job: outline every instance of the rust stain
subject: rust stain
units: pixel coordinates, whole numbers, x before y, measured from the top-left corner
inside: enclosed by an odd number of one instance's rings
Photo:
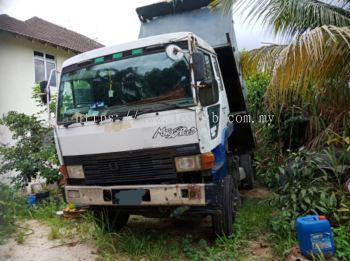
[[[201,187],[199,186],[193,185],[189,185],[188,187],[189,199],[201,199]]]
[[[115,122],[117,123],[112,123],[105,126],[104,131],[107,132],[116,132],[127,129],[131,128],[132,126],[130,122]]]

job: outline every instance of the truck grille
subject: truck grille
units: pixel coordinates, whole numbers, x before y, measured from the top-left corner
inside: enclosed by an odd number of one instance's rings
[[[188,145],[181,147],[172,147],[157,149],[134,151],[120,153],[112,153],[96,155],[89,155],[65,157],[64,160],[66,165],[83,165],[85,176],[84,185],[91,185],[146,184],[175,183],[178,179],[173,157],[184,155],[191,155],[199,153],[198,145]],[[71,183],[75,183],[72,179]]]
[[[177,177],[172,157],[169,154],[165,153],[164,154],[142,155],[139,156],[133,155],[122,157],[116,157],[83,161],[83,166],[86,178],[86,184],[116,183],[128,183],[133,182],[133,183],[149,181],[166,181],[175,179]]]

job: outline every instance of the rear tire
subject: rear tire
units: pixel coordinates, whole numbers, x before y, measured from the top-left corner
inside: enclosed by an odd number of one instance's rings
[[[238,157],[232,155],[232,153],[228,153],[227,156],[228,168],[228,172],[233,178],[233,187],[234,185],[233,192],[233,206],[234,212],[237,212],[238,210],[241,206],[241,198],[239,190],[241,181],[240,182],[239,163]]]
[[[95,218],[96,222],[100,227],[108,232],[116,232],[123,228],[127,223],[129,218],[129,213],[121,211],[111,207],[103,207],[99,208],[94,208],[93,211]]]
[[[252,157],[250,154],[243,154],[239,156],[239,166],[243,168],[245,172],[246,177],[242,180],[242,184],[243,188],[248,189],[253,189],[255,185],[256,176],[255,173],[253,166],[253,162]]]
[[[216,213],[212,215],[212,223],[213,231],[216,236],[230,236],[233,232],[233,225],[234,213],[233,205],[234,207],[233,200],[233,189],[234,191],[233,179],[231,175],[227,175],[220,183],[219,194],[219,205]]]

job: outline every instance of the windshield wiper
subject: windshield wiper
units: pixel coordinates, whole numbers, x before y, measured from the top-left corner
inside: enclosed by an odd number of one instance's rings
[[[138,116],[149,113],[153,112],[156,110],[153,108],[147,108],[149,109],[139,110],[141,111],[137,110],[136,111],[135,113],[132,117],[135,119],[137,119]]]
[[[185,106],[182,106],[176,103],[172,103],[164,101],[163,102],[159,102],[159,104],[171,106],[170,108],[175,108],[184,109],[192,111],[194,110],[190,108]]]
[[[71,125],[75,123],[80,123],[78,122],[74,120],[75,121],[69,121],[63,124],[64,127],[67,128]]]
[[[133,117],[134,118],[136,119],[138,116],[149,113],[159,111],[159,109],[154,108],[156,107],[153,107],[142,110],[136,110],[136,112]],[[184,109],[188,110],[193,111],[193,109],[186,107],[181,106],[175,103],[171,103],[167,102],[163,101],[165,102],[158,102],[157,104],[165,105],[169,106],[168,109],[178,108],[179,109]]]
[[[106,115],[115,122],[117,120],[118,120],[122,121],[124,117],[132,116],[133,117],[137,114],[138,110],[130,110],[126,111],[119,112],[115,115],[109,114],[110,115]]]
[[[84,117],[77,119],[79,120],[74,120],[66,122],[62,125],[66,128],[67,128],[71,125],[77,123],[81,123],[79,124],[84,125],[84,123],[89,121],[93,121],[98,124],[102,121],[102,117],[99,117],[97,120],[96,117],[98,116],[90,116],[86,118]]]

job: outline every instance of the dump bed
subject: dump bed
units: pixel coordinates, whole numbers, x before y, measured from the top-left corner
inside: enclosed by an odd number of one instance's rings
[[[245,89],[243,83],[239,61],[239,55],[233,23],[232,12],[224,14],[221,9],[214,10],[209,8],[210,0],[175,0],[168,2],[161,2],[137,8],[136,10],[141,22],[141,26],[139,38],[175,32],[192,32],[210,44],[215,50],[218,56],[219,63],[225,86],[229,102],[231,113],[244,115],[248,113],[248,107],[246,101]],[[250,123],[241,124],[234,124],[235,130],[229,141],[231,147],[236,148],[240,154],[250,150],[255,147],[254,137]]]

